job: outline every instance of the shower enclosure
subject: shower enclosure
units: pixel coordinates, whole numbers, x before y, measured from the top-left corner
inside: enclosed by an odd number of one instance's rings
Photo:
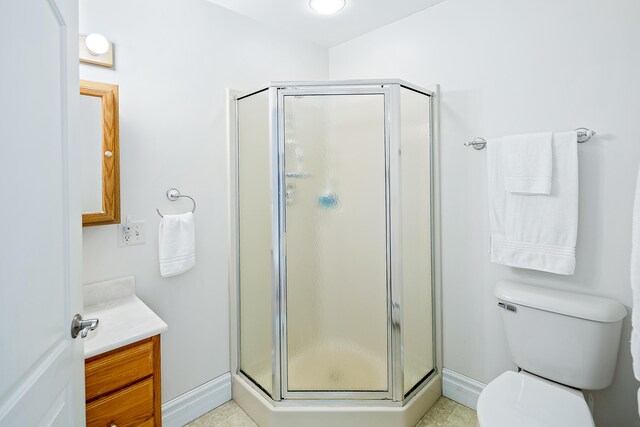
[[[276,82],[267,87],[235,98],[235,181],[232,185],[235,198],[235,293],[237,322],[236,376],[274,405],[330,401],[345,405],[357,404],[403,406],[436,374],[434,319],[432,92],[398,80],[376,81],[306,82]]]

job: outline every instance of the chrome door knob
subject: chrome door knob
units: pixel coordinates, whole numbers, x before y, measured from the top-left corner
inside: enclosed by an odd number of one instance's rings
[[[72,320],[71,331],[71,335],[74,339],[80,334],[81,338],[86,338],[88,332],[96,329],[99,323],[99,319],[90,319],[84,320],[80,314],[76,314]]]

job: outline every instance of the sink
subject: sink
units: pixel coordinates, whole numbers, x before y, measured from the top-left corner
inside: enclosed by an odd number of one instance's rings
[[[167,324],[142,301],[135,293],[135,276],[130,276],[122,278],[85,285],[84,290],[84,319],[96,318],[100,320],[96,330],[90,331],[84,341],[84,355],[86,359],[164,332],[168,329]]]

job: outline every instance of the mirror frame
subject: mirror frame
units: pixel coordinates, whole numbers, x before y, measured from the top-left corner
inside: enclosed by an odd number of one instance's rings
[[[80,80],[80,96],[92,96],[101,98],[102,108],[102,150],[103,154],[102,171],[102,212],[83,212],[82,217],[83,227],[100,225],[119,224],[121,215],[120,210],[120,183],[119,130],[118,86],[110,84]],[[111,152],[112,156],[107,156],[106,152]]]

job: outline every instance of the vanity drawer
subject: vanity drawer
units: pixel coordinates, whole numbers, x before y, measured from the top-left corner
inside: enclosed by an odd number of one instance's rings
[[[149,419],[142,424],[141,424],[137,427],[154,427],[160,424],[156,424],[155,421],[155,419],[153,417]]]
[[[86,400],[89,401],[95,398],[126,386],[153,374],[154,362],[153,342],[150,338],[87,360],[85,366]]]
[[[114,425],[118,427],[148,425],[148,421],[151,420],[154,412],[154,387],[152,378],[148,378],[114,393],[103,397],[87,404],[86,409],[86,419],[87,427],[108,427]]]

